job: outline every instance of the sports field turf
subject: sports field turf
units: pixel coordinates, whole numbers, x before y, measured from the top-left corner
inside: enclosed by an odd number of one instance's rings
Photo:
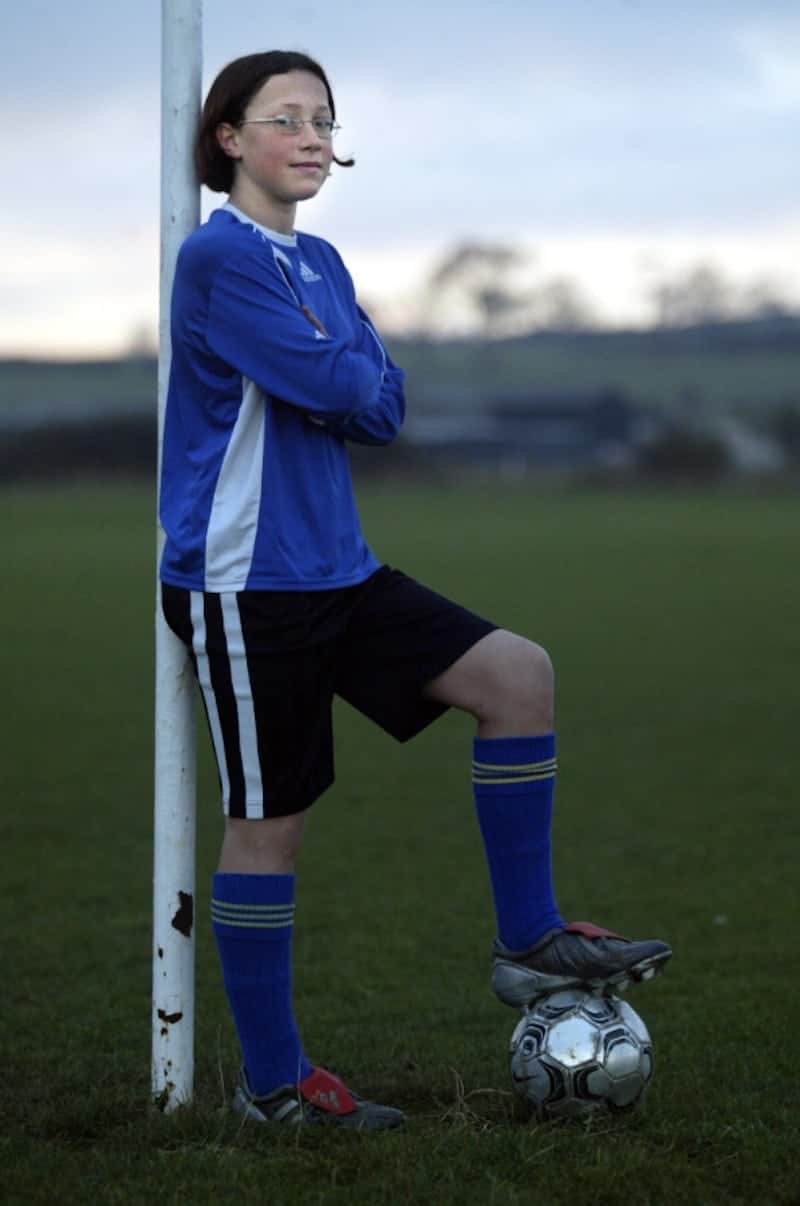
[[[214,777],[203,733],[199,813],[196,1103],[168,1118],[149,1108],[153,525],[150,492],[125,485],[0,495],[3,574],[2,945],[0,1199],[9,1203],[244,1203],[403,1206],[459,1204],[768,1204],[800,1202],[797,690],[799,651],[798,499],[791,496],[539,494],[486,482],[465,490],[361,490],[365,528],[380,556],[548,646],[558,670],[560,767],[554,862],[562,912],[672,941],[676,955],[665,977],[630,994],[655,1039],[656,1074],[643,1112],[584,1124],[531,1125],[513,1105],[505,1050],[516,1016],[496,1001],[487,985],[492,909],[469,789],[470,722],[453,713],[409,746],[399,747],[343,706],[337,713],[339,782],[316,807],[299,868],[295,982],[298,1020],[310,1057],[332,1065],[360,1091],[406,1108],[412,1119],[405,1133],[371,1136],[243,1128],[225,1107],[237,1061],[206,913],[220,826]]]

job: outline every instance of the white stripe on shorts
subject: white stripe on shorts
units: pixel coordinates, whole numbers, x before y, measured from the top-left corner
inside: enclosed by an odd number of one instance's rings
[[[220,593],[220,600],[229,661],[238,717],[241,754],[245,786],[245,801],[246,817],[253,819],[263,818],[263,785],[259,755],[255,713],[243,634],[235,592]]]
[[[220,775],[223,807],[227,813],[230,801],[230,787],[224,743],[215,693],[212,687],[209,662],[206,647],[206,630],[203,592],[190,591],[190,603],[193,650],[196,658],[198,682],[203,693],[217,763]]]

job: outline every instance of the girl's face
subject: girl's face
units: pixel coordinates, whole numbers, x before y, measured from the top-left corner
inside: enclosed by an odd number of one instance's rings
[[[249,101],[241,126],[234,127],[225,123],[219,127],[217,134],[221,147],[237,162],[234,186],[231,196],[260,201],[261,205],[285,212],[293,209],[297,202],[315,196],[328,176],[333,152],[332,141],[320,136],[312,124],[312,118],[332,119],[325,85],[313,74],[303,70],[271,77]],[[288,132],[261,119],[288,117],[303,120],[298,132]]]

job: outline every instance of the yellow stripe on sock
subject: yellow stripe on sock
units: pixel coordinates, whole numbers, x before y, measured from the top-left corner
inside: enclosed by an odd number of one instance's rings
[[[248,927],[279,928],[293,924],[295,911],[294,905],[249,906],[243,905],[231,905],[227,903],[212,900],[211,905],[212,920],[231,925]]]
[[[524,776],[517,776],[505,778],[495,777],[482,778],[478,777],[473,777],[473,784],[495,786],[493,785],[516,784],[521,784],[555,778],[555,771]]]
[[[217,909],[211,908],[211,921],[219,921],[223,925],[241,925],[249,927],[259,927],[266,930],[277,930],[293,923],[294,919],[291,913],[275,915],[275,917],[244,917],[239,913],[230,914]]]
[[[260,928],[264,929],[281,928],[285,928],[291,923],[291,919],[283,920],[271,920],[249,921],[244,920],[238,917],[232,918],[217,915],[212,912],[212,921],[237,928]]]
[[[473,769],[488,772],[500,771],[507,772],[515,772],[536,771],[546,769],[557,769],[557,762],[556,757],[542,761],[526,764],[490,764],[477,761],[473,761]]]

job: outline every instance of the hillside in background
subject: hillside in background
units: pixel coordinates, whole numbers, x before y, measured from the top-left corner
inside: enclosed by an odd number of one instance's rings
[[[388,341],[393,356],[407,371],[408,412],[401,439],[379,457],[351,448],[354,470],[363,474],[438,472],[476,467],[521,477],[533,473],[612,474],[618,484],[625,475],[639,479],[712,480],[735,472],[797,478],[800,471],[800,318],[775,318],[633,332],[542,332],[513,338],[428,340],[394,337]],[[157,361],[150,355],[92,362],[0,361],[0,482],[116,474],[153,476],[157,449]]]
[[[800,318],[780,319],[706,325],[680,329],[663,328],[629,332],[538,333],[506,340],[427,342],[395,341],[396,358],[407,368],[411,396],[423,401],[439,393],[479,400],[501,395],[523,395],[528,389],[536,395],[603,389],[618,390],[641,404],[662,407],[685,406],[746,412],[793,402],[800,408]]]
[[[775,318],[633,332],[538,333],[513,338],[427,341],[394,337],[387,341],[395,359],[406,369],[410,403],[420,409],[469,409],[500,397],[615,388],[643,405],[745,413],[789,405],[800,409],[800,317]],[[39,417],[136,411],[156,404],[157,366],[153,357],[133,357],[114,361],[58,362],[31,360],[0,360],[0,412],[22,424]]]

